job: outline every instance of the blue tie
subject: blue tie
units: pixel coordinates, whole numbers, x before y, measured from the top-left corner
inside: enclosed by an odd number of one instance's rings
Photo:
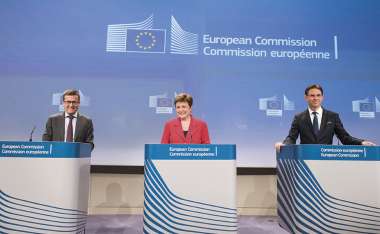
[[[319,113],[315,112],[312,112],[313,116],[314,114],[313,123],[313,131],[316,136],[318,135],[319,131],[318,119],[317,114]]]

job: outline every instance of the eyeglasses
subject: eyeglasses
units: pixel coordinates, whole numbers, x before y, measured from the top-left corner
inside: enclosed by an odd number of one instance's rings
[[[64,103],[68,104],[71,105],[69,104],[76,105],[77,105],[81,102],[73,101],[64,101]]]
[[[322,97],[322,94],[318,94],[314,95],[315,94],[309,94],[311,95],[306,95],[313,98],[315,97],[319,97],[317,98]]]

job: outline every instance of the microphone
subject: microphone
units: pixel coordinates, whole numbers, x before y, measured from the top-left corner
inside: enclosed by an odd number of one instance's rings
[[[36,128],[36,126],[33,126],[32,131],[31,129],[29,141],[30,142],[34,141],[33,140],[32,136],[33,138],[33,134]]]

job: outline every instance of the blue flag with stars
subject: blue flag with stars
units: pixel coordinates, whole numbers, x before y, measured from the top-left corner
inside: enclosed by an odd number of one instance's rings
[[[160,29],[127,29],[127,52],[150,53],[164,53],[165,51],[166,30]]]

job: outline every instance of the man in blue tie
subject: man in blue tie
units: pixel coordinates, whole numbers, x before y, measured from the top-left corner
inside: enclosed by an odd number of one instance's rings
[[[66,90],[63,95],[62,98],[64,108],[64,112],[55,114],[49,117],[47,121],[45,131],[42,137],[43,141],[56,141],[73,142],[77,142],[90,143],[94,148],[93,139],[94,138],[93,131],[93,124],[91,119],[83,115],[78,112],[80,104],[80,96],[79,91],[75,90]]]
[[[323,88],[317,84],[309,85],[305,90],[305,99],[308,104],[308,109],[296,115],[293,121],[288,135],[283,142],[279,142],[274,145],[279,152],[281,146],[285,144],[295,144],[299,135],[300,137],[300,144],[332,144],[334,134],[338,137],[341,142],[346,145],[362,145],[371,146],[376,145],[369,141],[353,137],[345,130],[338,114],[334,112],[327,110],[322,107],[323,95]]]

